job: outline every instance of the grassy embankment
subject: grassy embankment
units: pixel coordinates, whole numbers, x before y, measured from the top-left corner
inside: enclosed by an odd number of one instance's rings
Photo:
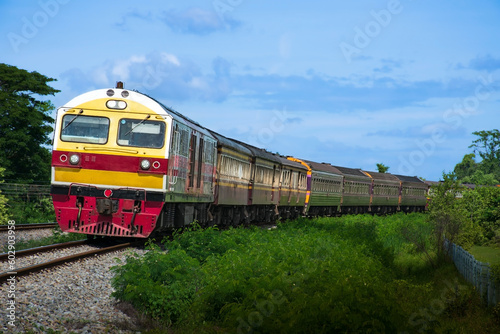
[[[116,297],[131,304],[169,328],[150,332],[245,333],[304,333],[373,332],[377,333],[414,332],[494,333],[500,331],[499,316],[483,307],[473,288],[462,280],[451,263],[437,262],[431,225],[423,214],[398,214],[389,217],[349,216],[340,218],[302,219],[281,224],[275,229],[233,229],[222,231],[213,228],[203,230],[197,229],[175,236],[173,240],[164,242],[168,252],[155,247],[142,258],[130,256],[126,265],[115,268]]]

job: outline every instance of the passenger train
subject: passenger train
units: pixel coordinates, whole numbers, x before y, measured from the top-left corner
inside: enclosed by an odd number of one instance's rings
[[[57,219],[62,231],[92,235],[145,238],[154,233],[184,227],[196,221],[202,225],[234,226],[254,222],[269,222],[301,216],[336,215],[350,213],[380,213],[421,211],[425,209],[428,186],[417,177],[371,172],[278,155],[227,137],[206,128],[146,95],[123,88],[123,84],[118,81],[117,88],[96,90],[79,95],[57,110],[52,156],[51,191]]]

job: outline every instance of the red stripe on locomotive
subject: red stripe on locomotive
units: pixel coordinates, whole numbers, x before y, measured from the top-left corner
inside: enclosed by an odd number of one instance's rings
[[[79,168],[95,170],[100,170],[124,172],[136,172],[160,174],[166,175],[168,170],[168,159],[144,157],[136,157],[116,155],[112,155],[88,153],[79,153],[63,151],[53,151],[52,160],[52,166],[56,167],[75,168]],[[73,154],[78,154],[80,157],[80,162],[76,165],[72,165],[69,161],[68,157]],[[149,160],[151,164],[151,168],[148,170],[141,169],[140,164],[144,160]]]

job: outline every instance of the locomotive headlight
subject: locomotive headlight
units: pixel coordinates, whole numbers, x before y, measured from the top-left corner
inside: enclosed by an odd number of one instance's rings
[[[122,110],[126,108],[127,107],[127,103],[125,101],[117,100],[108,100],[106,103],[107,108],[111,109],[115,109]]]
[[[149,160],[144,159],[144,160],[141,161],[140,165],[143,170],[148,170],[151,166],[151,164]]]
[[[79,155],[75,154],[74,154],[70,156],[69,160],[70,164],[75,165],[76,165],[80,162],[80,158]]]

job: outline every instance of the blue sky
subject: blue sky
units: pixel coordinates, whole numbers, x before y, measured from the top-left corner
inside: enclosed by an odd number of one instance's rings
[[[296,1],[278,2],[254,0],[145,1],[45,0],[36,1],[0,0],[0,61],[57,79],[53,86],[62,91],[51,99],[56,107],[63,105],[73,97],[90,90],[113,87],[117,81],[124,81],[126,89],[134,89],[152,96],[203,125],[220,133],[281,154],[349,167],[375,171],[377,162],[390,166],[389,172],[420,176],[430,180],[438,180],[443,171],[450,171],[470,151],[468,147],[475,138],[471,132],[500,128],[500,2],[492,0],[470,1],[391,0],[387,1]]]

